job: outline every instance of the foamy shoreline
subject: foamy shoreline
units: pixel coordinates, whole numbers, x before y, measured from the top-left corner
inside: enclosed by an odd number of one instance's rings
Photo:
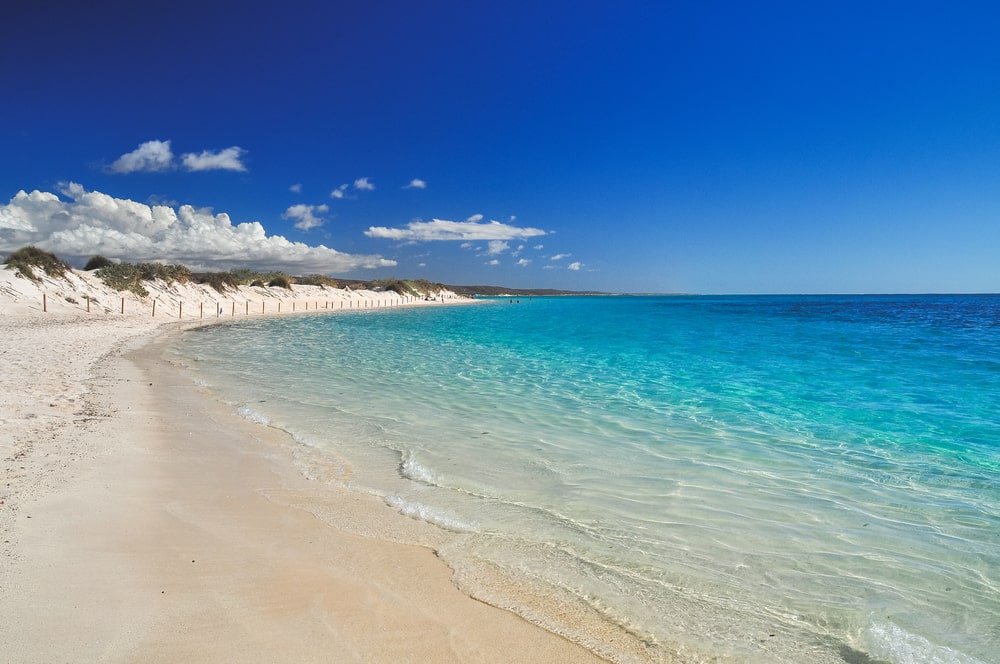
[[[183,328],[176,323],[212,322],[242,315],[287,313],[321,310],[410,305],[395,293],[355,293],[312,287],[244,289],[224,300],[205,286],[156,285],[147,299],[125,294],[126,314],[120,312],[121,296],[79,273],[37,284],[0,269],[0,389],[0,451],[5,475],[0,496],[0,661],[599,661],[590,653],[507,612],[471,600],[452,585],[448,568],[427,549],[360,537],[334,529],[295,505],[323,501],[362,520],[399,517],[381,502],[309,482],[296,471],[288,453],[289,438],[281,432],[244,421],[204,394],[162,358],[161,335]]]

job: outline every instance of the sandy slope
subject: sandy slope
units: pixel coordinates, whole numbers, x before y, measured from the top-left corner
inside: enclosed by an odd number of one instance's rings
[[[163,360],[154,338],[177,328],[178,316],[166,317],[174,304],[195,313],[199,299],[216,297],[198,287],[160,287],[146,300],[127,295],[125,316],[120,313],[120,296],[78,273],[65,282],[45,281],[40,287],[0,269],[0,615],[0,662],[131,661],[552,662],[596,661],[591,654],[514,616],[467,598],[450,584],[450,571],[427,549],[360,537],[331,527],[295,505],[303,502],[351,512],[357,521],[401,518],[381,503],[305,480],[290,463],[289,440],[279,432],[247,423],[204,395]],[[227,300],[291,304],[380,302],[387,307],[394,294],[295,291],[265,300],[266,293],[250,289]],[[157,318],[144,306],[159,295]],[[41,287],[48,294],[45,313],[41,312]]]

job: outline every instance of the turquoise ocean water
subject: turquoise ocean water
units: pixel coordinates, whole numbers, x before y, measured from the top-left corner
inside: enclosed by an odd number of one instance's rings
[[[434,523],[446,536],[435,545],[463,590],[563,633],[618,661],[846,662],[939,663],[1000,662],[1000,296],[835,296],[633,297],[502,298],[479,304],[251,319],[186,332],[175,352],[193,376],[247,417],[287,430],[314,459],[307,471],[317,479],[374,494],[406,516]]]

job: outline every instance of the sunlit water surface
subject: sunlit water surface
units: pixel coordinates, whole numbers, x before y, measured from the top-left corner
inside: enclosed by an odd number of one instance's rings
[[[378,495],[403,514],[435,524],[448,534],[439,551],[465,592],[513,610],[621,661],[699,661],[998,662],[1000,654],[1000,296],[754,297],[502,298],[478,305],[402,309],[248,320],[188,332],[176,352],[194,375],[245,416],[285,429],[312,452],[311,476]]]

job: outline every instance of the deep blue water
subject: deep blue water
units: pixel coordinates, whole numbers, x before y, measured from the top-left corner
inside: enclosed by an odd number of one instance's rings
[[[179,349],[199,378],[248,416],[285,428],[314,453],[310,475],[378,495],[405,515],[435,523],[448,534],[439,551],[466,592],[524,615],[622,661],[678,657],[683,661],[864,661],[858,653],[891,662],[1000,662],[1000,390],[1000,296],[820,296],[632,297],[503,298],[480,304],[247,320],[188,333]],[[633,646],[606,646],[614,630],[623,630]]]

